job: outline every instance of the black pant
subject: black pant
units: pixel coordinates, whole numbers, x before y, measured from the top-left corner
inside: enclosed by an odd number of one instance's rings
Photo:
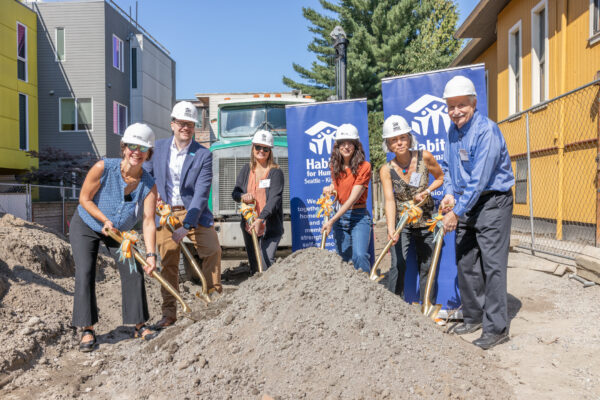
[[[71,221],[69,236],[76,268],[75,273],[75,289],[72,325],[82,327],[94,325],[98,322],[98,312],[95,289],[96,265],[100,241],[104,242],[107,248],[118,248],[119,244],[112,239],[92,230],[81,218],[76,211]],[[128,264],[116,262],[121,278],[122,312],[123,324],[138,324],[149,320],[149,315],[144,282],[144,272],[136,260],[136,270],[131,272]]]
[[[463,316],[466,323],[483,323],[483,332],[499,334],[508,329],[507,302],[507,265],[509,248],[513,200],[512,191],[505,192],[493,192],[482,195],[474,207],[459,220],[456,232],[456,260],[458,271],[458,281],[463,309]]]
[[[406,227],[401,233],[398,241],[395,245],[391,247],[391,254],[392,262],[390,270],[388,274],[388,289],[392,292],[404,298],[405,275],[406,269],[406,260],[411,240],[414,240],[419,271],[419,283],[420,301],[423,301],[434,247],[433,240],[433,233],[429,232],[427,228],[418,228]],[[430,294],[430,301],[435,304],[437,289],[437,280],[435,280],[433,289]]]
[[[278,245],[283,235],[270,235],[267,229],[264,235],[258,238],[258,243],[262,254],[263,268],[265,272],[275,261],[275,256]],[[241,220],[241,228],[250,267],[250,271],[252,275],[258,272],[258,264],[254,249],[252,238],[252,235],[248,233],[245,229],[246,224],[245,220]]]

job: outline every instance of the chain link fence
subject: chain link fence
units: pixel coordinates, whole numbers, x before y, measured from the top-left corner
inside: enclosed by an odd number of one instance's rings
[[[587,245],[600,245],[600,237],[598,233],[600,213],[600,197],[598,191],[598,159],[600,127],[598,118],[600,86],[599,80],[542,103],[502,121],[498,124],[506,140],[516,181],[514,192],[514,204],[512,224],[512,237],[518,240],[519,246],[535,252],[546,253],[572,259]]]
[[[65,235],[67,234],[69,222],[78,204],[80,188],[75,186],[56,186],[10,183],[0,183],[0,213],[10,213],[22,219],[49,227]]]

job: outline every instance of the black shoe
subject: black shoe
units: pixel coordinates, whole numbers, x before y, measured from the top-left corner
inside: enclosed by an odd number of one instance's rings
[[[487,333],[487,332],[482,333],[481,337],[473,341],[472,343],[477,346],[485,350],[489,349],[495,346],[509,341],[508,331],[507,333],[506,329],[502,334]]]
[[[458,335],[462,335],[472,333],[476,331],[481,328],[482,324],[480,323],[462,323],[462,324],[456,327],[452,332]]]
[[[89,329],[85,329],[82,333],[82,340],[86,335],[90,335],[94,338],[92,340],[84,342],[80,340],[79,349],[80,351],[85,352],[90,352],[94,350],[96,343],[96,338],[95,333],[93,330]]]

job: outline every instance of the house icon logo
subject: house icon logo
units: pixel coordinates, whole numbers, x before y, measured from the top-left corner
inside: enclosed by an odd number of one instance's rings
[[[412,130],[419,135],[426,136],[431,132],[435,135],[440,134],[440,128],[443,128],[446,133],[449,129],[451,121],[448,115],[448,111],[446,103],[443,99],[429,94],[425,94],[404,109],[413,115],[411,122],[410,120]]]
[[[311,137],[309,144],[310,151],[316,154],[321,155],[325,153],[327,154],[331,154],[334,138],[338,127],[324,121],[320,121],[304,132]]]

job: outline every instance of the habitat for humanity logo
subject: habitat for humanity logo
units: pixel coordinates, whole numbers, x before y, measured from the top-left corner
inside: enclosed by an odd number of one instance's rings
[[[443,125],[446,133],[450,127],[451,121],[447,113],[447,107],[446,103],[443,99],[429,94],[425,94],[406,108],[406,110],[414,115],[411,122],[411,127],[414,132],[423,136],[427,136],[431,127],[435,135],[439,134],[440,125]]]
[[[324,121],[320,121],[304,132],[311,137],[311,141],[309,143],[309,147],[310,151],[321,156],[325,150],[326,154],[330,154],[332,150],[332,145],[334,140],[334,136],[338,128],[338,127]]]

